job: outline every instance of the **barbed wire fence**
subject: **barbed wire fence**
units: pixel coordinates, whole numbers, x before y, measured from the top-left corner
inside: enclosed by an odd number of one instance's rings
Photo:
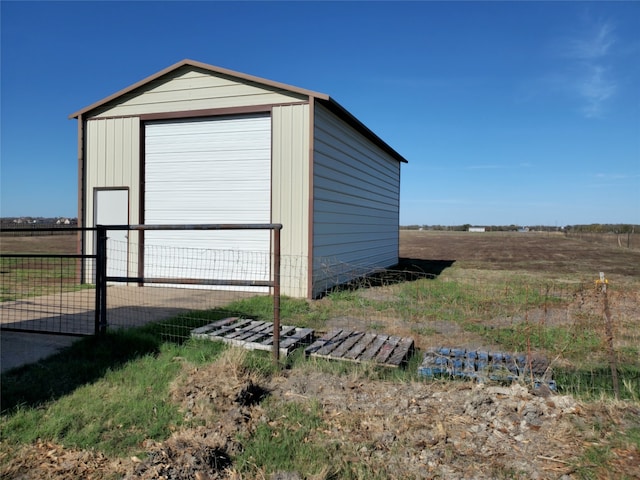
[[[164,282],[143,284],[134,278],[127,282],[107,282],[106,308],[108,330],[152,325],[165,340],[183,343],[192,340],[194,330],[229,317],[268,322],[273,318],[275,308],[279,308],[283,325],[313,330],[315,338],[333,329],[380,333],[414,339],[415,354],[404,367],[418,370],[422,380],[463,379],[534,382],[531,367],[517,362],[523,357],[543,365],[543,372],[559,391],[592,397],[640,398],[640,331],[639,326],[640,292],[594,274],[593,282],[543,281],[523,275],[488,275],[480,272],[454,276],[431,274],[409,266],[391,269],[341,263],[332,258],[316,262],[315,275],[326,280],[326,291],[317,299],[298,298],[306,285],[307,257],[282,256],[281,283],[290,286],[278,305],[274,306],[272,288],[264,285],[237,285],[236,280],[258,279],[262,282],[274,263],[270,252],[246,252],[149,246],[148,263],[160,258],[167,269],[161,276],[177,279],[208,279],[222,268],[229,285]],[[91,334],[95,318],[94,260],[65,257],[54,259],[35,256],[2,259],[2,302],[0,308],[2,327],[19,325],[35,331],[51,328],[78,334]],[[131,243],[109,245],[114,259],[110,269],[137,273],[139,267]],[[498,358],[506,376],[499,374],[500,368],[481,370],[485,355],[488,366]],[[441,360],[437,369],[423,367],[429,358]],[[84,279],[78,272],[79,261],[85,263]]]
[[[636,249],[640,249],[640,231],[635,231],[621,233],[604,233],[594,232],[572,231],[566,232],[567,237],[587,242],[621,248]]]

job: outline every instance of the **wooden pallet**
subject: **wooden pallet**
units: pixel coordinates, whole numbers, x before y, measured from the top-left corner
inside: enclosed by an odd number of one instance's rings
[[[215,341],[220,341],[252,350],[264,350],[271,351],[273,346],[273,323],[237,317],[229,317],[192,330],[191,337],[203,338]],[[302,344],[310,343],[314,333],[313,329],[290,326],[280,326],[280,354],[286,356],[293,350]]]
[[[333,329],[305,349],[305,355],[315,357],[356,362],[365,362],[369,361],[389,367],[397,367],[406,361],[413,350],[414,342],[412,338],[408,338],[340,329]]]

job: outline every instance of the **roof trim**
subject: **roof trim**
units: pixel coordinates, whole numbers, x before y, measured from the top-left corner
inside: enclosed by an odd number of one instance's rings
[[[217,73],[234,77],[244,80],[303,95],[328,100],[329,96],[323,93],[308,90],[278,82],[207,64],[188,59],[184,59],[150,76],[143,79],[138,82],[88,106],[72,114],[67,118],[71,119],[76,118],[90,111],[100,107],[117,98],[135,90],[165,75],[185,66],[189,66],[202,69],[213,73]]]
[[[328,97],[327,99],[320,98],[320,103],[326,107],[331,111],[344,120],[371,141],[391,156],[400,163],[408,163],[408,161],[401,155],[365,125],[346,109],[332,98]]]
[[[238,78],[238,79],[255,83],[301,95],[308,97],[310,102],[315,99],[328,108],[399,162],[407,163],[406,159],[397,152],[336,101],[326,94],[305,89],[224,68],[188,59],[184,59],[111,95],[69,115],[69,119],[77,118],[79,119],[89,112],[103,106],[108,103],[182,67],[189,66],[216,73]]]

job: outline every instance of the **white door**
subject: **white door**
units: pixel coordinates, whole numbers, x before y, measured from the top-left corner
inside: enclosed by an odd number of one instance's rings
[[[152,122],[145,124],[145,224],[228,224],[271,223],[271,119],[269,114],[254,114]],[[225,280],[270,280],[270,232],[259,230],[203,231],[145,231],[144,252],[144,265],[145,277],[174,277]],[[266,291],[266,287],[252,287],[247,290]]]
[[[129,207],[128,193],[128,189],[115,189],[111,190],[95,190],[95,225],[127,225],[129,221],[128,211]],[[127,276],[128,242],[128,231],[124,230],[107,230],[107,276]]]

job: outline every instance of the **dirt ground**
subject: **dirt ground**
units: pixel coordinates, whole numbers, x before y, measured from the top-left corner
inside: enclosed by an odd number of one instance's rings
[[[180,429],[164,442],[147,441],[141,447],[148,455],[142,458],[111,459],[96,451],[79,451],[46,441],[7,454],[13,458],[4,468],[3,479],[76,478],[99,479],[223,479],[264,478],[284,480],[338,478],[331,472],[287,472],[267,473],[258,468],[252,476],[240,475],[233,465],[233,457],[243,448],[238,439],[255,431],[257,425],[265,420],[262,398],[249,402],[247,392],[261,392],[273,402],[319,402],[323,422],[307,441],[336,445],[333,465],[366,465],[383,478],[398,479],[428,478],[457,479],[629,479],[640,478],[640,453],[637,443],[620,442],[618,432],[640,429],[640,404],[628,402],[581,402],[572,397],[558,395],[544,389],[533,391],[517,384],[511,386],[442,381],[401,383],[369,380],[365,367],[350,376],[331,375],[313,367],[288,370],[263,378],[252,372],[230,367],[238,362],[224,358],[201,367],[184,362],[182,371],[172,387],[172,398],[181,408],[186,420],[197,427]],[[591,275],[604,270],[608,277],[636,285],[640,277],[640,252],[621,249],[610,249],[545,234],[453,234],[425,232],[401,232],[401,257],[425,270],[440,274],[454,264],[468,268],[520,270],[533,273]],[[609,462],[590,462],[587,452],[595,450],[609,452]]]
[[[261,379],[251,372],[230,368],[230,362],[224,358],[200,367],[185,363],[182,372],[172,389],[172,399],[180,405],[186,420],[200,426],[180,429],[164,442],[147,441],[141,446],[147,453],[147,458],[110,459],[96,451],[78,451],[48,442],[42,442],[17,452],[2,478],[27,479],[107,478],[138,479],[218,479],[267,478],[284,480],[341,478],[330,472],[278,472],[269,474],[259,469],[250,476],[238,474],[231,459],[243,449],[238,439],[251,434],[265,417],[261,401],[252,401],[248,392],[261,392],[273,402],[320,402],[322,422],[304,441],[333,445],[332,466],[365,465],[384,479],[575,479],[580,478],[631,479],[640,477],[640,452],[636,446],[615,441],[616,431],[639,427],[640,409],[637,405],[618,403],[582,403],[569,396],[552,395],[547,392],[531,392],[519,385],[506,386],[458,382],[398,383],[368,380],[365,374],[338,376],[311,369],[296,369]],[[607,449],[612,457],[608,464],[590,465],[582,455],[589,446]]]
[[[400,256],[407,262],[414,262],[437,271],[430,273],[439,273],[438,268],[455,265],[471,268],[518,271],[529,273],[540,273],[550,275],[588,275],[596,279],[600,271],[604,272],[608,278],[640,280],[640,250],[604,246],[566,237],[560,233],[543,233],[487,232],[483,233],[412,231],[403,230],[400,236]]]
[[[26,236],[0,236],[0,244],[2,253],[36,253],[59,254],[77,254],[78,242],[77,234],[71,234],[69,235]]]

